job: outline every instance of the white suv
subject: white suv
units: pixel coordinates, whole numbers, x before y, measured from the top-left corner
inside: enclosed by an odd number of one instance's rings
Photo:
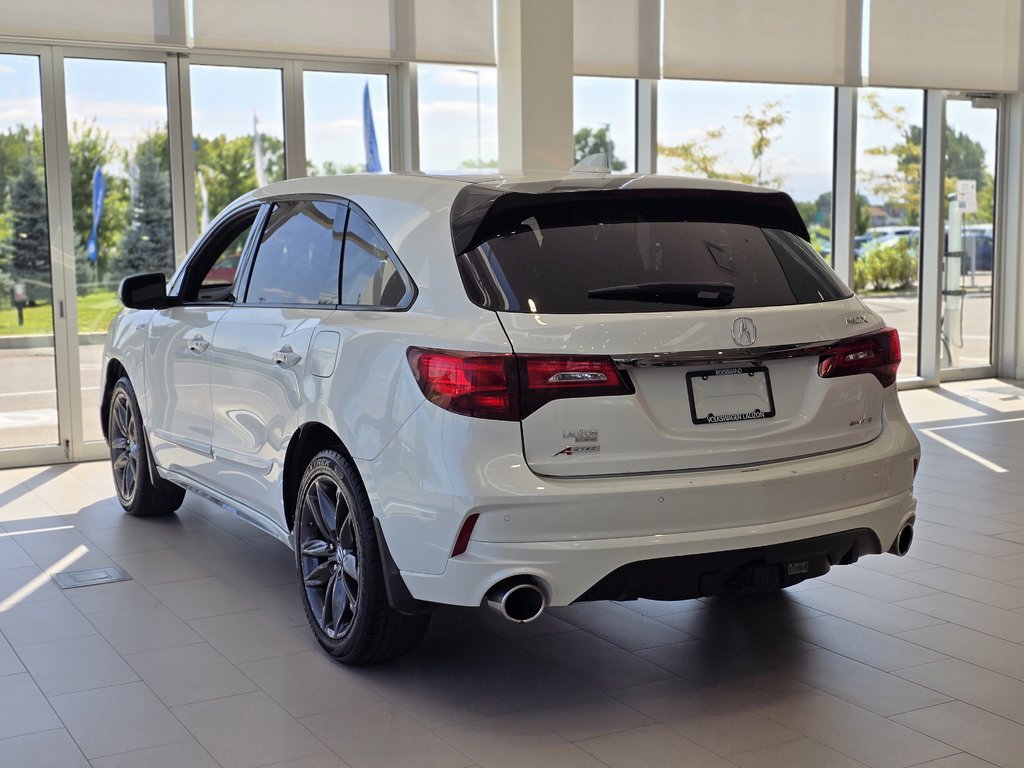
[[[163,275],[137,275],[121,283],[125,309],[111,324],[105,355],[102,409],[120,503],[133,515],[168,513],[180,506],[186,488],[211,499],[293,547],[303,602],[316,639],[335,658],[353,663],[382,660],[414,646],[436,604],[490,605],[513,621],[530,621],[547,606],[583,600],[674,599],[778,590],[868,554],[907,551],[916,507],[912,486],[921,451],[896,398],[899,337],[845,287],[812,248],[794,204],[786,194],[726,183],[655,176],[594,176],[463,179],[393,175],[298,179],[269,186],[235,201],[215,220],[166,287]]]

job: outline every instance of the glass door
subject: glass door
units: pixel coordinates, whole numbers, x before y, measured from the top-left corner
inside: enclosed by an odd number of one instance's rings
[[[58,416],[57,369],[55,318],[64,316],[60,274],[55,284],[51,260],[50,217],[46,164],[43,136],[42,61],[39,55],[0,53],[0,372],[0,461],[8,463],[7,456],[49,448],[48,456],[57,452],[63,443]]]
[[[122,277],[139,272],[163,272],[169,279],[175,267],[176,245],[169,131],[168,68],[164,61],[68,56],[63,61],[73,242],[64,247],[74,254],[74,299],[76,327],[72,329],[72,366],[77,365],[77,409],[81,414],[81,429],[73,445],[77,457],[99,457],[104,451],[99,413],[102,350],[109,322],[122,307],[115,292]]]
[[[999,274],[996,170],[1000,103],[997,99],[949,97],[946,102],[945,118],[944,193],[945,234],[941,281],[942,300],[940,366],[944,373],[969,370],[973,376],[994,374],[994,298],[998,293]]]

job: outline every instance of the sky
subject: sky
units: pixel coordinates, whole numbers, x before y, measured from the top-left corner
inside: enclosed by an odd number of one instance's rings
[[[745,171],[751,169],[750,131],[741,124],[740,115],[771,101],[780,101],[787,118],[765,156],[769,173],[784,176],[783,188],[799,200],[813,200],[832,186],[834,90],[829,87],[663,80],[659,84],[657,140],[662,146],[701,139],[709,129],[725,129],[724,137],[714,145],[726,170]],[[495,68],[419,65],[420,166],[427,171],[452,171],[497,159],[497,93]],[[69,59],[65,64],[69,121],[94,120],[125,147],[167,122],[167,98],[163,63]],[[387,75],[306,71],[303,80],[307,157],[319,166],[328,159],[340,165],[365,163],[362,129],[363,89],[368,85],[382,164],[389,166]],[[193,132],[202,135],[251,135],[254,116],[262,133],[283,136],[281,70],[216,66],[193,64],[191,71]],[[618,156],[635,168],[635,90],[633,80],[577,77],[574,84],[574,129],[607,125]],[[38,65],[35,57],[0,54],[0,129],[40,122]],[[949,124],[985,145],[989,167],[994,167],[995,123],[993,110],[972,110],[968,102],[949,102]],[[862,108],[858,125],[858,172],[884,171],[890,161],[865,154],[864,148],[890,145],[899,138],[891,124],[871,119]],[[880,89],[880,96],[885,107],[903,106],[907,123],[922,124],[923,91]],[[672,165],[663,159],[658,170],[672,171]],[[871,196],[867,180],[860,185]]]

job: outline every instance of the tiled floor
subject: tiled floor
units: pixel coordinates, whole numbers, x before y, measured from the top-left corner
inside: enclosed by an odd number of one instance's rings
[[[656,603],[593,603],[552,610],[534,624],[515,627],[482,610],[439,611],[420,651],[394,664],[357,670],[337,666],[316,649],[305,626],[287,548],[190,495],[179,515],[144,521],[123,516],[113,502],[108,467],[101,463],[0,471],[0,767],[9,768],[252,766],[391,768],[540,766],[830,768],[850,766],[955,768],[1024,767],[1024,391],[1004,382],[987,381],[905,393],[902,399],[921,436],[924,457],[917,484],[920,502],[916,540],[909,557],[869,557],[772,598]],[[50,583],[46,572],[112,564],[122,565],[135,580],[63,592]]]

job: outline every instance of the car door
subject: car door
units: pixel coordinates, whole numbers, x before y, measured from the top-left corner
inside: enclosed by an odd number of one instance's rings
[[[311,397],[306,386],[310,345],[317,326],[339,303],[341,256],[347,207],[344,202],[308,199],[294,199],[278,202],[269,216],[256,248],[244,297],[224,314],[217,325],[210,354],[210,375],[213,416],[213,454],[219,470],[217,489],[284,526],[279,486],[287,444],[299,424],[299,413]]]
[[[154,459],[159,466],[202,480],[210,479],[212,412],[209,384],[209,348],[217,324],[235,300],[237,265],[245,252],[260,207],[251,206],[216,225],[196,247],[176,282],[178,301],[174,306],[154,313],[148,325],[145,361],[149,436]]]

